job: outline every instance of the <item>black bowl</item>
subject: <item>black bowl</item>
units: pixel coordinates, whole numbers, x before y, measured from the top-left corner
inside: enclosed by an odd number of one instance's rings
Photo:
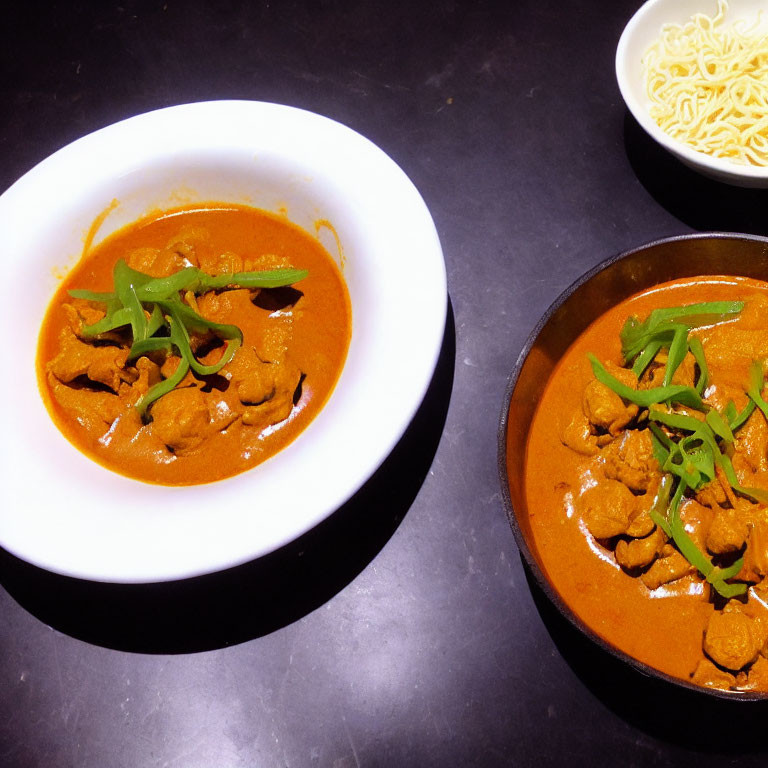
[[[580,278],[559,296],[537,324],[520,353],[507,385],[498,435],[498,464],[505,508],[520,551],[538,585],[565,618],[581,632],[606,651],[644,674],[693,690],[721,698],[747,700],[768,699],[768,693],[726,691],[703,687],[666,674],[633,658],[601,637],[581,620],[564,602],[545,574],[532,537],[524,491],[524,468],[527,437],[534,414],[554,367],[572,343],[598,317],[621,301],[640,291],[670,280],[701,275],[735,275],[768,280],[768,238],[740,234],[711,233],[674,237],[656,241],[606,260]]]

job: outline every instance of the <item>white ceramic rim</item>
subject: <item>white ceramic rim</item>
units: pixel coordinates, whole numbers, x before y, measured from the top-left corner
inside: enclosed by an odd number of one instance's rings
[[[437,233],[425,203],[404,172],[375,144],[333,120],[299,109],[261,102],[221,101],[175,106],[133,117],[85,136],[45,159],[0,196],[0,253],[7,278],[3,283],[0,321],[19,329],[16,351],[6,357],[20,374],[0,377],[0,400],[9,406],[0,447],[0,546],[24,560],[57,573],[96,581],[142,583],[185,578],[228,568],[276,550],[320,523],[353,495],[382,463],[404,432],[426,394],[442,344],[448,303],[445,266]],[[315,420],[282,452],[250,471],[221,482],[185,488],[153,486],[116,475],[84,457],[63,438],[50,421],[34,382],[34,347],[44,309],[56,285],[44,256],[59,242],[80,242],[90,220],[114,196],[141,199],[142,190],[184,187],[187,172],[208,192],[184,191],[189,203],[195,196],[280,210],[309,231],[311,219],[327,218],[336,226],[343,250],[342,265],[353,305],[353,333],[347,362],[332,397]],[[137,210],[158,204],[151,194]],[[227,173],[238,179],[227,188]]]
[[[631,113],[644,130],[657,142],[687,165],[721,180],[746,186],[759,186],[768,185],[768,167],[744,166],[699,152],[671,137],[658,126],[649,114],[642,71],[641,58],[648,46],[660,32],[663,23],[683,23],[692,17],[692,13],[701,12],[713,16],[717,9],[717,0],[647,0],[635,13],[625,27],[618,43],[615,61],[615,68],[618,85],[622,96]],[[768,8],[762,0],[730,0],[726,23],[730,23],[742,13],[751,18],[761,7],[768,16]]]

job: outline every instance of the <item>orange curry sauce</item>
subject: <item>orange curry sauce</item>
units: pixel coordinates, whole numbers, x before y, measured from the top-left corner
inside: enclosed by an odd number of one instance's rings
[[[212,203],[202,207],[181,208],[140,220],[114,233],[85,255],[68,274],[50,304],[42,326],[38,351],[38,381],[48,409],[59,430],[82,452],[109,469],[146,482],[168,485],[189,485],[209,482],[235,475],[265,460],[291,442],[320,411],[334,388],[344,363],[351,335],[351,307],[348,292],[338,267],[317,239],[282,217],[249,207]],[[278,364],[286,359],[301,378],[289,416],[274,424],[257,424],[258,419],[233,418],[224,429],[209,431],[201,445],[176,452],[152,434],[152,412],[164,398],[154,402],[143,422],[128,408],[112,423],[91,413],[87,400],[77,402],[78,388],[113,403],[118,393],[81,376],[65,385],[51,371],[51,361],[59,354],[61,334],[71,333],[72,312],[64,307],[72,302],[67,290],[74,288],[113,292],[112,270],[116,261],[122,258],[135,268],[162,277],[192,263],[209,274],[289,267],[308,270],[309,276],[291,288],[254,291],[239,289],[216,292],[214,317],[206,313],[204,301],[198,311],[207,319],[238,326],[244,334],[242,349],[249,350],[253,360]],[[185,387],[199,387],[212,418],[231,407],[239,413],[254,406],[241,407],[227,382],[227,365],[209,382],[181,382]]]
[[[700,577],[689,576],[652,591],[617,565],[612,552],[603,548],[584,526],[573,504],[587,482],[585,471],[588,460],[565,445],[560,437],[581,401],[586,385],[595,378],[586,354],[592,353],[604,363],[608,360],[622,366],[620,332],[625,320],[633,314],[644,320],[653,309],[717,300],[747,300],[758,293],[768,298],[768,284],[746,278],[709,276],[666,283],[629,298],[600,317],[575,341],[555,368],[534,417],[526,450],[525,495],[534,541],[534,553],[546,574],[568,607],[606,641],[638,660],[674,677],[689,680],[702,656],[702,637],[713,607]],[[747,386],[750,360],[735,360],[730,364],[721,348],[719,358],[708,356],[711,383],[726,378],[731,386]]]

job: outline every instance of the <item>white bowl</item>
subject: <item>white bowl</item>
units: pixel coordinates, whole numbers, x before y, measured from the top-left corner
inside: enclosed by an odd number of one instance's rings
[[[447,305],[445,268],[438,237],[426,205],[409,179],[388,156],[361,135],[331,120],[298,109],[257,102],[225,101],[183,105],[141,115],[102,129],[63,148],[31,170],[0,197],[0,245],[4,275],[0,312],[6,343],[0,397],[4,407],[0,473],[0,547],[48,570],[77,577],[112,582],[148,582],[182,578],[222,569],[251,560],[284,545],[323,520],[352,495],[378,467],[402,435],[426,393],[442,343]],[[199,201],[237,202],[287,214],[289,219],[314,235],[314,223],[323,218],[334,224],[342,252],[328,229],[318,235],[342,267],[352,302],[353,332],[346,364],[330,401],[305,431],[281,453],[242,475],[209,485],[175,488],[145,484],[110,472],[76,450],[52,424],[36,386],[35,353],[41,320],[62,272],[78,259],[89,224],[115,198],[120,204],[100,229],[100,238],[150,210]]]
[[[670,23],[685,24],[695,13],[704,13],[712,17],[717,12],[717,0],[648,0],[635,14],[624,29],[618,45],[615,64],[618,83],[623,99],[636,120],[651,137],[686,165],[708,177],[734,185],[746,187],[768,187],[768,169],[754,166],[744,166],[699,152],[672,138],[661,129],[650,116],[642,59],[648,48],[659,36],[663,25]],[[730,0],[725,20],[727,25],[738,19],[757,20],[759,10],[764,10],[764,23],[768,24],[768,7],[765,0]]]

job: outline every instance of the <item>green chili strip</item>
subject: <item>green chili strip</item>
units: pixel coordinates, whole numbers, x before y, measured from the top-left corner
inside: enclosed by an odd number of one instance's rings
[[[698,337],[694,336],[688,338],[688,346],[699,368],[699,377],[696,383],[696,390],[701,396],[708,385],[709,376],[709,372],[701,341]]]
[[[161,306],[166,308],[170,311],[172,309],[186,327],[193,331],[202,332],[210,330],[226,340],[235,339],[242,340],[242,334],[239,328],[235,325],[218,323],[208,320],[197,313],[181,301],[179,299],[159,302]]]
[[[706,422],[712,430],[715,435],[724,441],[729,444],[734,442],[734,435],[728,423],[714,407],[707,413],[705,418]]]
[[[636,358],[632,368],[634,374],[639,379],[645,370],[665,343],[661,340],[656,340],[650,342]]]
[[[676,446],[665,433],[661,430],[657,424],[650,422],[649,427],[651,435],[654,456],[661,467],[667,460],[671,451]]]
[[[199,280],[200,270],[194,267],[187,267],[167,277],[153,279],[143,285],[138,293],[139,297],[142,301],[152,302],[161,299],[166,299],[179,293],[180,291],[189,289]]]
[[[136,358],[154,351],[163,350],[171,353],[173,347],[173,343],[170,337],[152,337],[132,345],[128,358],[129,361]]]
[[[97,302],[108,303],[117,299],[114,293],[95,292],[93,291],[82,289],[72,289],[68,291],[69,295],[75,298]]]
[[[679,367],[686,355],[688,350],[687,339],[687,328],[683,327],[675,331],[670,346],[663,384],[663,386],[669,386],[672,382],[673,375]]]
[[[713,435],[706,424],[692,417],[679,414],[671,414],[652,408],[649,412],[649,421],[662,423],[669,427],[693,432],[692,434],[681,439],[676,443],[669,441],[667,458],[661,467],[663,471],[674,473],[690,487],[696,490],[706,481],[711,481],[715,476],[714,465],[720,452]]]
[[[749,387],[747,391],[748,395],[755,404],[768,419],[768,405],[762,396],[762,391],[764,380],[762,363],[757,360],[752,363],[750,370],[750,378]]]
[[[83,337],[88,338],[96,336],[130,324],[132,316],[132,311],[122,306],[120,309],[108,314],[98,322],[87,326],[83,326],[81,333]]]
[[[122,260],[118,260],[114,267],[113,276],[115,292],[125,308],[128,310],[132,332],[134,342],[144,340],[147,336],[147,322],[143,307],[137,296],[136,289],[143,281],[135,275],[142,275],[133,270]]]
[[[671,530],[667,519],[670,493],[674,482],[671,474],[664,474],[652,506],[649,511],[649,514],[654,523],[660,527],[668,537],[671,537]]]
[[[675,307],[655,309],[651,312],[646,323],[650,330],[665,322],[684,320],[689,327],[694,327],[711,324],[727,319],[732,315],[739,314],[743,309],[744,301],[713,301]]]
[[[699,430],[703,427],[706,428],[706,423],[703,421],[688,415],[675,413],[668,413],[660,409],[651,409],[649,412],[649,419],[659,422],[673,429],[695,432]]]
[[[234,285],[244,288],[276,288],[295,283],[306,278],[308,274],[307,270],[285,268],[269,271],[257,272],[243,272],[217,275],[213,276],[200,272],[201,287],[196,292],[203,292],[214,289],[224,288],[230,285]]]
[[[633,343],[628,346],[624,346],[624,341],[622,336],[622,354],[625,362],[628,362],[635,358],[647,345],[655,341],[660,341],[663,346],[669,346],[672,342],[676,333],[680,331],[687,332],[688,327],[681,323],[666,323],[651,331],[646,331],[638,335]]]
[[[729,402],[725,412],[731,431],[735,432],[745,423],[754,411],[756,407],[755,402],[750,399],[747,403],[743,410],[739,413],[731,400]]]
[[[155,304],[147,324],[146,334],[147,338],[152,337],[165,323],[165,319],[159,306]]]
[[[275,288],[293,284],[307,277],[309,271],[288,268],[249,272],[227,273],[216,275],[209,275],[194,267],[188,267],[168,277],[152,279],[137,290],[140,300],[150,302],[171,297],[184,290],[191,290],[196,294],[204,293],[210,290],[221,289],[233,286],[244,288]]]
[[[624,384],[610,374],[593,354],[588,354],[595,377],[621,397],[642,407],[646,407],[664,402],[676,402],[698,410],[704,410],[705,406],[696,390],[691,387],[680,385],[673,385],[653,388],[646,390],[636,390]]]

